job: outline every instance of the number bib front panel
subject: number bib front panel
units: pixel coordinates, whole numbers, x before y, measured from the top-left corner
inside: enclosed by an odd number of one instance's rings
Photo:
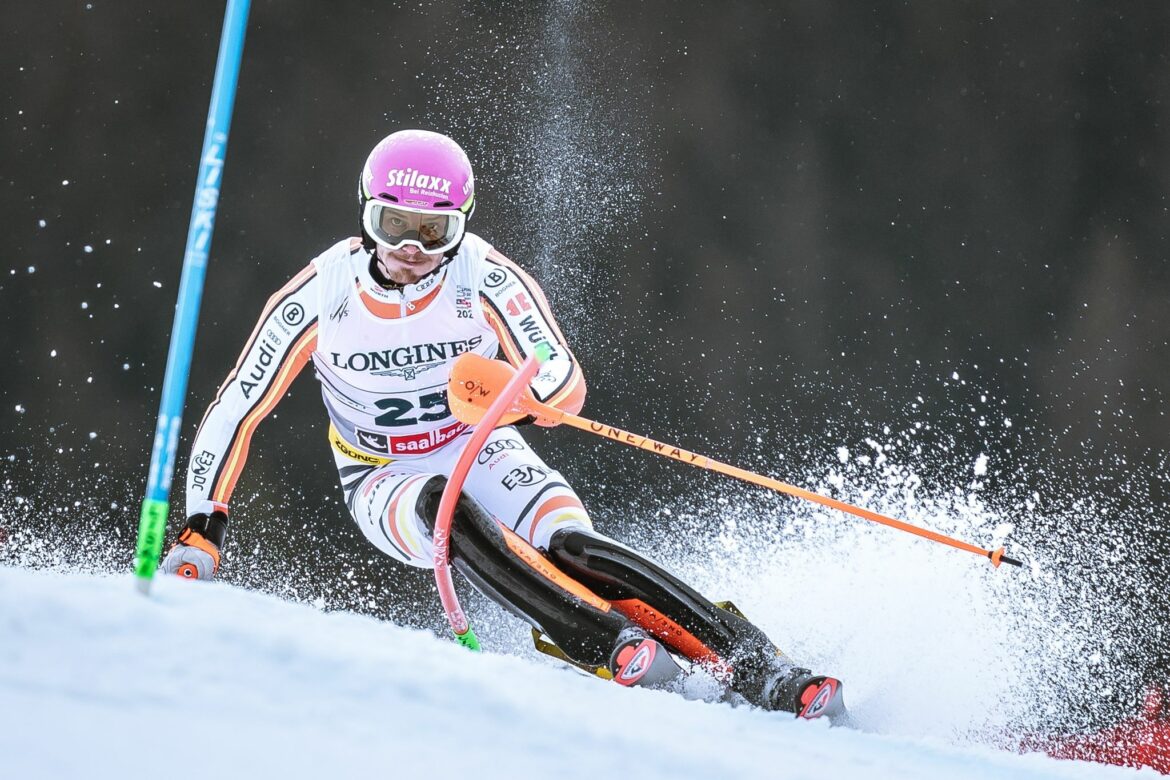
[[[494,358],[499,348],[498,338],[475,304],[473,270],[490,247],[470,234],[455,259],[438,273],[402,290],[385,290],[375,283],[368,270],[369,257],[364,251],[318,268],[322,297],[316,349],[312,357],[330,418],[338,434],[358,450],[394,459],[425,456],[453,440],[468,427],[453,417],[447,402],[446,381],[455,358],[467,351]]]

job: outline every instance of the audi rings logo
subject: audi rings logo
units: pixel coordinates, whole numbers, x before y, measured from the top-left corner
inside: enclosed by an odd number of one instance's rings
[[[503,284],[507,278],[506,272],[500,269],[494,269],[489,272],[485,279],[484,285],[489,288],[496,288]]]
[[[285,305],[281,311],[281,317],[284,322],[291,326],[297,326],[303,322],[305,317],[305,312],[303,306],[298,303],[293,302]]]
[[[524,449],[524,444],[519,441],[511,439],[502,439],[495,442],[489,442],[477,456],[477,463],[483,464],[502,452],[510,450],[520,451]]]

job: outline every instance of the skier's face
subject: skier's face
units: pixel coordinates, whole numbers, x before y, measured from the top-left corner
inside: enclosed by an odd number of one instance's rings
[[[437,268],[443,257],[442,253],[428,254],[416,246],[408,244],[394,250],[378,245],[376,249],[379,266],[385,275],[391,280],[400,284],[410,284],[416,282],[424,276]]]

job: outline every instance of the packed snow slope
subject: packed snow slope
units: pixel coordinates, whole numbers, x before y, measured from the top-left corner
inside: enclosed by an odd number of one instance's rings
[[[0,567],[0,778],[118,778],[144,776],[321,778],[428,777],[450,773],[481,778],[704,778],[1101,778],[1133,776],[1132,770],[952,745],[936,739],[914,739],[845,730],[742,707],[689,701],[664,693],[624,689],[566,669],[508,655],[474,654],[427,633],[345,613],[329,613],[224,585],[156,578],[151,596],[138,596],[131,579]]]

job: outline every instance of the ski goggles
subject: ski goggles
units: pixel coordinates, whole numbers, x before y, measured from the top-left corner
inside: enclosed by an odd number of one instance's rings
[[[466,215],[460,211],[436,210],[408,208],[372,199],[366,202],[363,214],[363,224],[367,233],[378,243],[389,249],[397,249],[407,244],[413,244],[428,253],[446,252],[454,247],[462,240],[466,222]]]

